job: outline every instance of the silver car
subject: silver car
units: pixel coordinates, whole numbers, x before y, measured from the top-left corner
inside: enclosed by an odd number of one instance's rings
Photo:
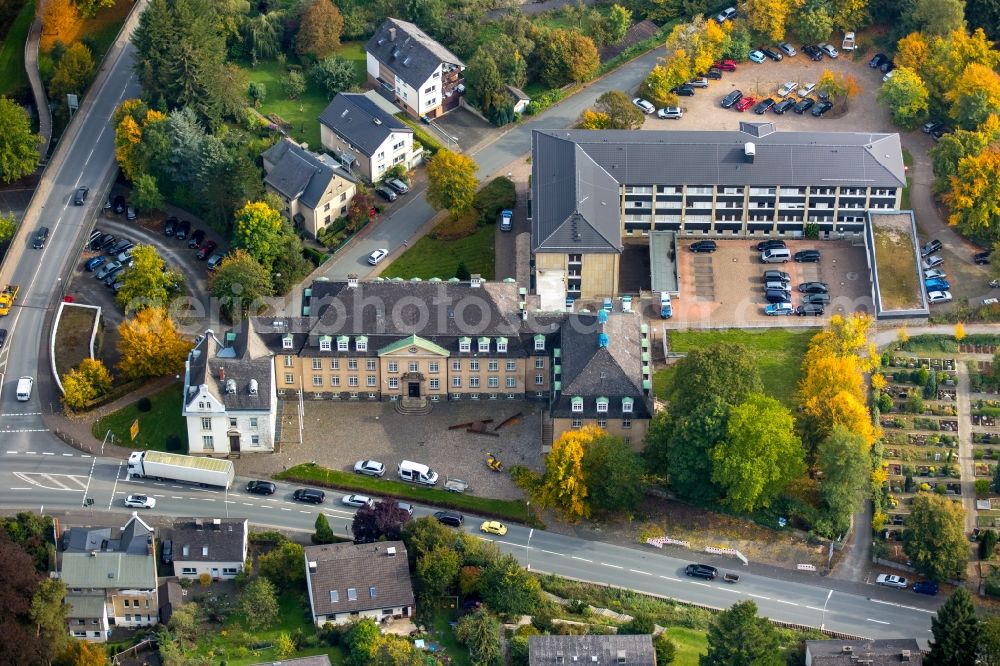
[[[383,463],[373,460],[358,460],[354,467],[354,472],[360,474],[378,477],[382,477],[385,472],[385,467]]]

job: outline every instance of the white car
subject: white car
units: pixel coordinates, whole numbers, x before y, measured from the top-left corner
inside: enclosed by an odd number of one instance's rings
[[[370,507],[374,505],[374,501],[367,496],[355,494],[347,495],[342,497],[342,504],[353,507],[361,507],[368,506]]]
[[[816,83],[805,83],[802,88],[797,91],[798,96],[804,98],[811,94],[816,88]]]
[[[777,93],[779,97],[785,97],[797,88],[798,83],[794,81],[786,81],[779,89]]]
[[[360,460],[355,463],[354,469],[355,473],[378,477],[382,477],[385,472],[385,466],[380,462],[373,460]]]
[[[881,574],[877,576],[876,583],[879,585],[901,589],[905,589],[908,584],[907,579],[901,576],[885,574]]]
[[[658,110],[657,115],[661,119],[681,119],[683,116],[683,110],[679,107],[665,107]]]
[[[952,298],[950,291],[930,291],[928,294],[928,302],[932,304],[951,302]]]
[[[155,508],[156,502],[155,498],[142,495],[128,495],[126,498],[124,503],[126,507],[141,508],[148,508],[150,509]]]
[[[822,43],[817,46],[825,54],[831,58],[837,58],[839,54],[837,50],[830,44],[826,43]]]
[[[381,262],[389,253],[388,249],[381,248],[374,251],[369,255],[367,260],[370,265],[374,266]]]
[[[736,7],[729,7],[724,10],[718,14],[714,19],[720,24],[735,17],[737,13]]]
[[[942,257],[938,255],[931,255],[924,259],[921,263],[921,268],[926,271],[943,265],[944,261]]]
[[[644,113],[647,114],[651,114],[656,111],[655,106],[650,102],[642,98],[637,97],[632,100],[632,103]]]
[[[891,70],[885,74],[882,79],[883,82],[886,82],[890,80],[894,75],[896,70]]]
[[[942,279],[946,278],[947,276],[945,272],[939,269],[932,269],[930,270],[925,270],[923,275],[925,280]]]

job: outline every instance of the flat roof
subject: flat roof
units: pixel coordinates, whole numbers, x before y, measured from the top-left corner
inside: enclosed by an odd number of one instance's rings
[[[894,318],[927,317],[929,313],[923,282],[915,221],[912,211],[887,211],[875,213],[868,212],[866,226],[866,240],[874,303],[877,318]]]
[[[679,290],[676,255],[676,233],[672,231],[654,231],[649,234],[649,249],[651,272],[651,289],[655,292],[667,292],[675,295]]]

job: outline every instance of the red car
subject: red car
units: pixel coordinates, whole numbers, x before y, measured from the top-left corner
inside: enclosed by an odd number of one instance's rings
[[[712,67],[725,71],[731,72],[736,71],[736,64],[732,59],[728,59],[721,62],[718,62],[712,65]]]
[[[755,98],[747,96],[742,98],[734,107],[737,111],[744,112],[756,103],[757,100]]]
[[[204,260],[208,258],[213,252],[217,248],[217,243],[214,241],[207,241],[200,249],[197,254],[197,258],[200,260]]]

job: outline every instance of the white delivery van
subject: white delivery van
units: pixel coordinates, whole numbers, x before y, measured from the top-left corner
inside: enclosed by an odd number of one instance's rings
[[[761,263],[787,263],[791,258],[791,254],[789,249],[785,248],[774,248],[765,250],[761,254]]]
[[[33,378],[29,376],[21,376],[18,380],[16,391],[17,400],[24,402],[30,399],[33,387]]]
[[[398,466],[398,475],[402,480],[425,485],[436,485],[438,478],[438,474],[426,465],[410,461],[404,460]]]

